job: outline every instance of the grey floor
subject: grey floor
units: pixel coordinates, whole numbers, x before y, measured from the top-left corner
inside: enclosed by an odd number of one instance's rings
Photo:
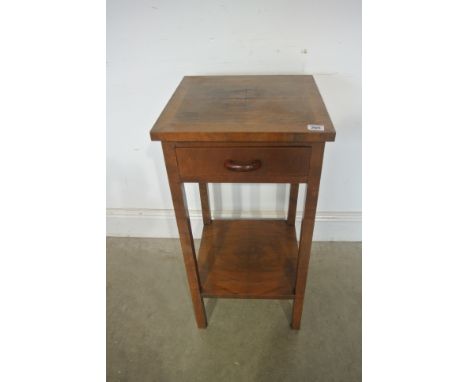
[[[345,242],[314,242],[312,252],[301,330],[295,332],[289,328],[291,301],[262,300],[210,299],[205,301],[208,318],[208,328],[203,330],[196,329],[179,242],[174,239],[107,238],[107,369],[108,381],[325,381],[361,381],[361,244]]]

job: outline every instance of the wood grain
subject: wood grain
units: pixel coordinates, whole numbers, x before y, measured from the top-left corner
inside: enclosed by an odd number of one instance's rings
[[[310,159],[310,175],[307,184],[306,198],[301,228],[297,269],[297,273],[295,289],[295,297],[293,305],[293,309],[291,327],[297,330],[300,328],[308,270],[315,219],[323,157],[325,143],[318,143],[313,147]]]
[[[184,77],[150,132],[151,140],[237,142],[241,141],[290,142],[314,142],[333,141],[335,137],[335,130],[313,77],[309,75],[280,75],[256,76],[204,76]],[[309,131],[306,126],[310,124],[324,125],[324,131]]]
[[[335,140],[335,131],[312,75],[282,76],[231,76],[185,77],[180,84],[150,132],[151,140],[163,140],[162,144],[187,276],[198,328],[205,328],[207,324],[203,297],[294,299],[291,328],[300,329],[315,218],[325,142]],[[211,220],[207,182],[291,183],[287,220]],[[183,182],[198,182],[199,186],[204,225],[198,260],[195,253]],[[307,189],[299,245],[296,240],[295,223],[299,183],[306,183]],[[308,131],[307,124],[324,125],[324,131]]]
[[[183,181],[190,182],[272,182],[276,183],[287,182],[297,182],[306,181],[309,169],[310,147],[228,147],[204,148],[191,147],[187,148],[176,148],[180,177]],[[226,160],[233,160],[242,163],[249,163],[255,160],[261,161],[261,166],[254,171],[242,172],[231,171],[225,167]]]
[[[163,142],[162,145],[169,181],[180,239],[185,266],[197,324],[198,328],[206,328],[207,324],[205,309],[203,301],[200,292],[200,283],[195,250],[186,200],[184,187],[178,176],[177,163],[175,152],[175,148],[171,143]]]
[[[288,298],[294,298],[296,263],[298,248],[296,237],[295,228],[286,224],[285,220],[213,220],[210,225],[204,226],[198,259],[202,290],[202,295],[207,297],[281,299]]]

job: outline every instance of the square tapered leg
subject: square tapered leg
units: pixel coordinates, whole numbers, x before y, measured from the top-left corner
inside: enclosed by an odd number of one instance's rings
[[[184,187],[179,178],[176,159],[175,148],[170,143],[163,143],[163,149],[172,197],[184,260],[194,311],[198,328],[206,328],[207,324],[206,314],[203,300],[201,295],[200,286],[200,281],[198,271],[196,255],[187,206]]]

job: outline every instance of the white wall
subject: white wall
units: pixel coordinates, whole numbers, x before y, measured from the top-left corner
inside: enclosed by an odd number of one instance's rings
[[[327,144],[319,200],[315,240],[361,240],[361,5],[359,0],[286,1],[262,0],[215,1],[107,0],[107,195],[108,235],[139,236],[177,236],[171,208],[172,204],[160,144],[149,140],[149,130],[184,75],[248,74],[310,74],[314,75],[337,131],[336,142]],[[218,215],[229,216],[241,213],[245,215],[279,216],[284,213],[288,191],[287,185],[228,185],[213,185],[212,205]],[[192,184],[187,186],[188,202],[194,215],[195,235],[199,232],[200,212],[197,187]]]

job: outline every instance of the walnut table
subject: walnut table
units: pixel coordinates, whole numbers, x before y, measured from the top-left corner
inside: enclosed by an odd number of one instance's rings
[[[335,131],[313,77],[304,75],[269,76],[206,76],[184,77],[150,132],[152,140],[161,141],[164,155],[196,321],[199,328],[205,328],[207,323],[203,297],[232,298],[293,299],[291,327],[299,330],[303,306],[325,142],[335,140]],[[231,220],[211,219],[207,182],[280,183],[291,183],[287,218],[281,220]],[[195,251],[184,189],[184,182],[199,182],[204,225],[198,257]],[[307,188],[299,244],[296,239],[295,220],[299,183],[305,183]]]

